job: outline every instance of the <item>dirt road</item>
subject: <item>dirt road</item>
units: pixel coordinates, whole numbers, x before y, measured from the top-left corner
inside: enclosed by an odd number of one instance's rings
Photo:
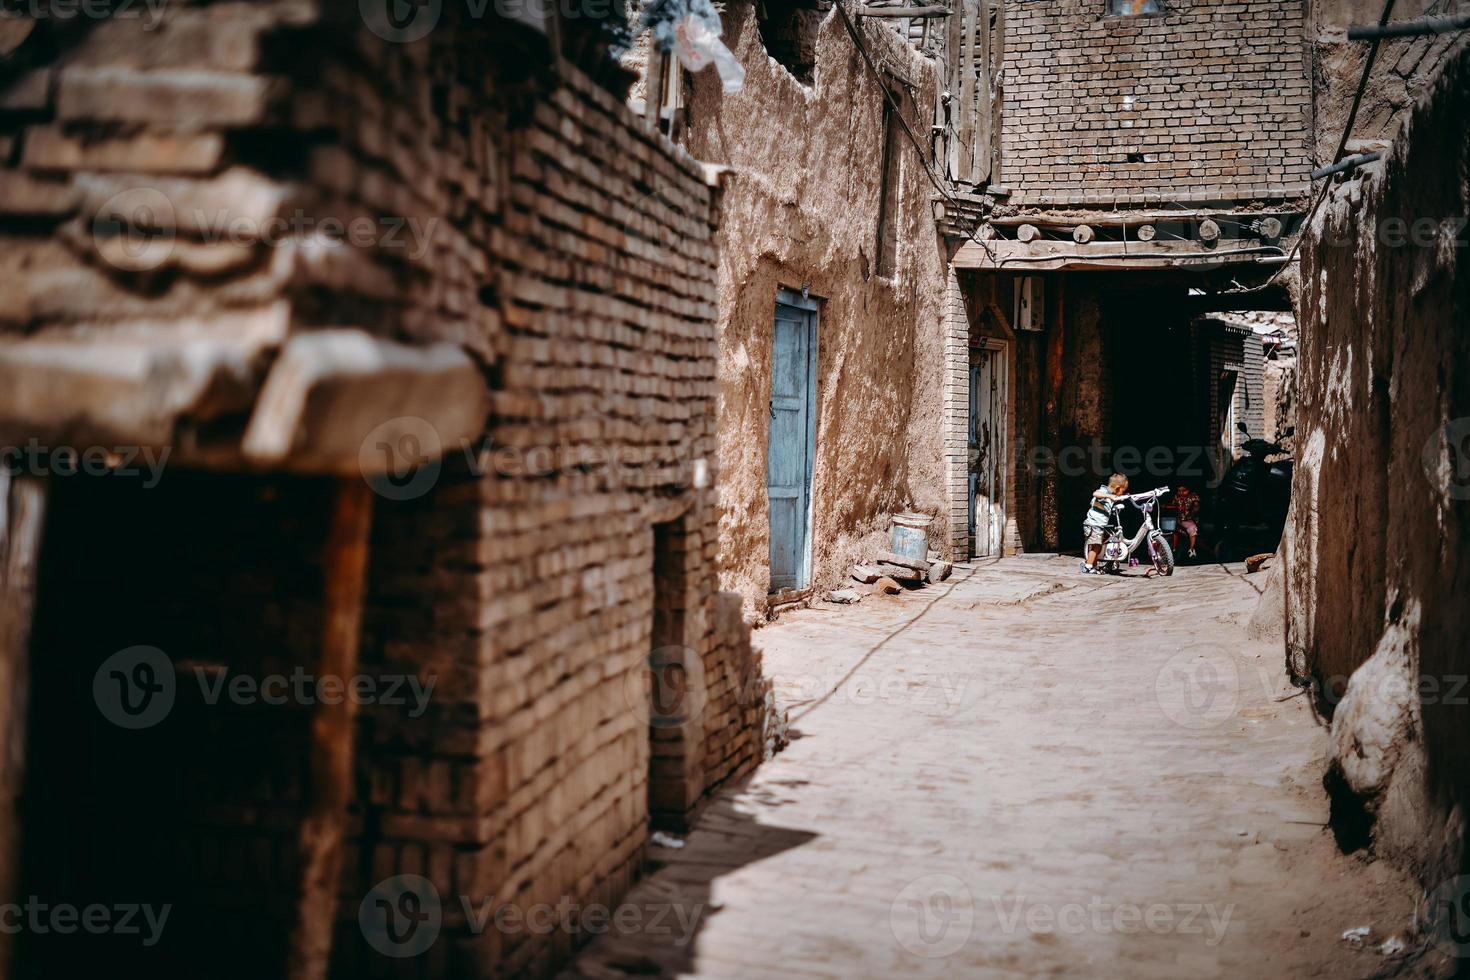
[[[982,975],[1124,977],[1372,976],[1398,967],[1378,946],[1410,925],[1415,894],[1408,881],[1384,865],[1337,853],[1327,830],[1318,759],[1326,736],[1288,684],[1275,651],[1249,648],[1242,629],[1258,594],[1239,566],[1186,568],[1167,581],[1078,576],[1074,560],[1019,557],[958,570],[951,583],[898,597],[796,612],[756,634],[791,720],[792,743],[745,786],[718,796],[682,848],[652,848],[662,868],[638,886],[629,902],[672,909],[660,927],[604,934],[580,957],[574,975],[817,976]],[[1373,931],[1361,949],[1341,938],[1344,931],[1362,925]]]

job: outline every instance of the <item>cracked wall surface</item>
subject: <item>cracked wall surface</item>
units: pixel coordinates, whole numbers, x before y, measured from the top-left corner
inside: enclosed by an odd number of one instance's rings
[[[1437,78],[1418,84],[1420,99],[1399,118],[1387,156],[1335,185],[1302,250],[1296,483],[1284,551],[1287,664],[1294,675],[1315,685],[1317,705],[1331,718],[1333,747],[1327,777],[1339,839],[1348,847],[1370,845],[1417,870],[1429,885],[1458,871],[1461,845],[1460,809],[1470,787],[1462,757],[1467,729],[1463,680],[1470,669],[1463,638],[1470,629],[1470,569],[1462,559],[1470,539],[1470,485],[1466,479],[1470,429],[1470,339],[1463,328],[1470,311],[1470,266],[1465,257],[1465,218],[1470,212],[1470,136],[1462,123],[1470,109],[1470,51],[1463,42],[1450,51]],[[1403,53],[1384,48],[1388,61]]]
[[[812,504],[812,582],[817,589],[836,587],[862,549],[862,540],[886,541],[889,513],[914,510],[940,516],[945,510],[941,423],[942,334],[947,260],[930,203],[936,193],[908,139],[898,137],[897,256],[894,276],[880,276],[877,250],[885,96],[834,11],[819,24],[813,84],[805,85],[765,52],[753,7],[733,4],[725,18],[725,39],[748,71],[743,92],[723,94],[712,72],[695,74],[689,110],[687,145],[696,158],[733,167],[724,196],[719,277],[721,540],[724,587],[741,593],[749,613],[763,610],[769,585],[769,526],[766,486],[773,315],[777,288],[806,289],[819,300],[816,450]],[[880,24],[869,22],[860,29],[879,70],[901,96],[905,118],[922,141],[933,117],[934,66]],[[942,521],[936,521],[930,547],[944,548]]]

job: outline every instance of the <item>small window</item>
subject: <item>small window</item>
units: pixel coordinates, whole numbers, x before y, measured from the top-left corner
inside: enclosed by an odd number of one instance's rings
[[[1164,13],[1164,8],[1161,0],[1108,0],[1108,16],[1124,16],[1128,17]]]

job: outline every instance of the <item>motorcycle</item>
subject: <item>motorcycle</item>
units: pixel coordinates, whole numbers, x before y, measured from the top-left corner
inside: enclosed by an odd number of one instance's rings
[[[1231,466],[1216,492],[1216,510],[1217,522],[1215,555],[1218,562],[1240,560],[1250,555],[1275,550],[1281,539],[1290,502],[1293,462],[1290,458],[1268,461],[1268,457],[1284,455],[1284,449],[1279,444],[1258,438],[1248,438],[1243,445],[1244,455]],[[1249,432],[1244,423],[1237,422],[1236,428],[1249,437]],[[1286,429],[1283,435],[1292,436],[1295,427]]]

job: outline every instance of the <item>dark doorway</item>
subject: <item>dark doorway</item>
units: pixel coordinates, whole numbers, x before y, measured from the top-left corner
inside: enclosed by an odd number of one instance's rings
[[[649,723],[650,755],[648,789],[648,812],[652,829],[686,830],[691,809],[703,788],[697,748],[704,694],[703,667],[699,652],[689,645],[685,612],[695,606],[688,569],[691,556],[684,519],[653,524],[653,615],[649,660]]]
[[[320,556],[330,512],[331,481],[227,477],[171,471],[155,488],[117,477],[55,479],[39,571],[36,613],[30,648],[32,685],[23,794],[21,900],[107,918],[108,928],[20,932],[16,976],[186,976],[204,971],[221,976],[279,976],[295,911],[299,873],[297,853],[311,708],[238,702],[217,685],[229,674],[289,673],[296,664],[313,664],[322,632]]]

